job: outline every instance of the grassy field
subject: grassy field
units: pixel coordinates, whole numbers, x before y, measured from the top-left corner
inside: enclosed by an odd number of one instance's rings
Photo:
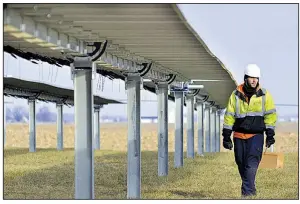
[[[37,153],[28,153],[28,125],[7,125],[7,145],[4,151],[4,199],[74,199],[74,126],[64,126],[64,142],[65,150],[61,152],[56,151],[56,125],[37,125]],[[233,152],[221,148],[222,152],[218,153],[208,153],[203,157],[197,156],[193,159],[187,159],[184,152],[184,167],[174,169],[174,126],[169,126],[169,173],[167,177],[157,177],[157,136],[155,124],[142,124],[142,155],[142,186],[142,199],[240,199],[240,191],[241,181],[234,160]],[[126,179],[127,164],[126,145],[127,141],[126,132],[127,124],[101,124],[101,150],[95,151],[95,199],[126,199],[126,190],[127,186]],[[256,184],[258,195],[252,199],[298,199],[298,139],[297,124],[286,123],[278,125],[275,150],[285,153],[284,169],[259,169]],[[186,151],[186,134],[184,140],[184,151]],[[196,136],[195,138],[195,152],[197,147]]]

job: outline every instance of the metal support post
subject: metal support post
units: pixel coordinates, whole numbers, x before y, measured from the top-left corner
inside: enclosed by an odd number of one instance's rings
[[[164,176],[168,175],[168,83],[165,82],[157,84],[158,100],[158,151],[158,176]]]
[[[4,138],[4,146],[6,143],[6,106],[4,101],[4,125],[3,123],[4,128],[3,132]]]
[[[194,158],[194,96],[190,95],[188,95],[186,96],[187,112],[187,158]]]
[[[205,109],[205,152],[209,152],[211,151],[210,146],[210,117],[211,119],[210,113],[210,109],[211,108],[207,107]]]
[[[215,152],[215,146],[216,148],[215,139],[216,135],[215,134],[215,115],[214,111],[215,112],[213,108],[211,106],[210,111],[210,117],[211,115],[210,121],[211,119],[210,124],[210,149],[211,151],[209,152]]]
[[[92,130],[93,126],[92,122],[93,117],[92,115],[93,111],[92,107],[93,103],[92,80],[92,61],[88,58],[79,58],[75,57],[74,64],[75,69],[74,74],[74,95],[75,117],[75,199],[93,199],[94,195],[94,187],[93,156],[93,139]]]
[[[217,110],[216,113],[216,152],[220,152],[220,114]]]
[[[126,81],[127,95],[127,101],[128,99],[127,105],[128,127],[128,138],[127,169],[127,199],[139,199],[141,195],[141,156],[140,133],[140,83],[141,79],[140,75],[134,74],[128,74]]]
[[[197,150],[198,155],[203,156],[204,148],[204,137],[205,133],[204,122],[204,107],[205,109],[204,103],[198,102],[197,101],[197,105],[198,121],[197,119],[198,127],[198,152]]]
[[[175,168],[177,168],[183,166],[183,92],[175,92],[175,116],[175,151],[174,164]]]
[[[30,98],[32,99],[28,99],[29,107],[29,152],[36,152],[36,107],[35,98]]]
[[[58,104],[56,105],[57,109],[57,150],[63,150],[63,104]]]
[[[95,145],[95,149],[100,149],[100,110],[101,106],[96,105],[95,107],[94,105],[94,137]]]

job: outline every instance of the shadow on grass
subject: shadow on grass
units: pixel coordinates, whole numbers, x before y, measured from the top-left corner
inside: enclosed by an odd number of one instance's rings
[[[64,163],[48,168],[40,169],[36,170],[30,169],[23,174],[16,177],[8,182],[4,186],[4,199],[74,199],[74,157],[70,156]],[[185,180],[192,175],[193,169],[189,168],[194,159],[187,159],[184,153],[184,166],[179,168],[174,169],[174,153],[169,152],[169,163],[168,161],[169,171],[168,176],[158,177],[158,163],[157,152],[147,151],[141,152],[141,183],[142,199],[143,193],[152,194],[147,196],[148,197],[154,194],[159,194],[162,188],[170,194],[187,197],[191,199],[198,199],[206,196],[202,194],[199,188],[199,192],[188,192],[182,191],[176,186],[179,181]],[[100,151],[96,151],[94,160],[95,188],[95,199],[127,199],[127,156],[126,152],[122,153],[104,153]],[[39,152],[48,151],[58,151],[55,149],[40,149]],[[27,153],[27,150],[17,150],[17,155],[22,152]],[[14,156],[13,149],[6,151]],[[173,183],[174,188],[170,187]]]
[[[25,154],[29,152],[29,149],[19,148],[10,148],[6,149],[6,147],[3,151],[4,158],[12,156],[15,156]]]

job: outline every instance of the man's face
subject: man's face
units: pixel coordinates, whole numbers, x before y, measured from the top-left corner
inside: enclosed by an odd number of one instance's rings
[[[250,77],[248,77],[247,80],[248,84],[253,88],[255,88],[256,87],[258,82],[258,78]]]

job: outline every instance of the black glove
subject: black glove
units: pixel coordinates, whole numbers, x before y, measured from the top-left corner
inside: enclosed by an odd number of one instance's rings
[[[233,146],[232,141],[230,137],[232,132],[233,131],[225,128],[224,127],[222,132],[223,138],[223,146],[226,150],[227,149],[231,150]]]
[[[275,143],[275,141],[274,137],[275,133],[273,129],[268,128],[267,130],[266,128],[266,136],[267,134],[266,141],[266,147],[268,148]]]
[[[268,148],[275,143],[275,140],[273,136],[269,137],[267,135],[266,140],[266,147]]]
[[[275,135],[275,131],[273,129],[267,128],[265,131],[265,132],[268,138],[269,137],[273,137]]]
[[[232,150],[233,146],[232,141],[230,137],[231,136],[227,137],[223,137],[223,147],[226,149]]]

